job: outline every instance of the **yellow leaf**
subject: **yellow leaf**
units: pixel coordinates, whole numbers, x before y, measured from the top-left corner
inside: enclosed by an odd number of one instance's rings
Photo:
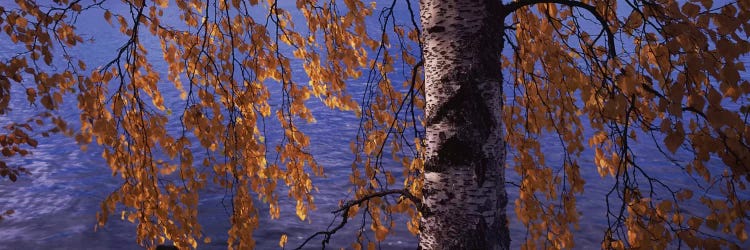
[[[679,200],[681,201],[689,199],[692,197],[693,193],[692,191],[688,189],[684,189],[684,190],[679,191],[676,196],[678,199]]]
[[[302,201],[297,201],[296,209],[296,213],[299,218],[303,221],[305,220],[307,215],[307,211]]]
[[[287,242],[287,236],[286,234],[282,234],[281,238],[280,236],[279,246],[282,248],[284,247]]]
[[[681,146],[685,139],[685,135],[683,127],[681,122],[677,122],[675,126],[676,127],[675,131],[668,132],[666,138],[665,136],[664,142],[670,152],[675,153],[677,149]]]
[[[110,25],[112,24],[111,19],[112,15],[110,11],[106,10],[108,11],[105,11],[104,15],[105,21],[107,21]]]
[[[168,6],[169,1],[165,0],[157,0],[156,3],[162,8],[167,8]]]
[[[748,239],[748,235],[746,230],[745,229],[745,224],[742,222],[738,222],[740,223],[735,224],[734,229],[735,234],[737,237],[739,239],[744,242],[745,241]]]
[[[702,219],[694,217],[693,217],[689,219],[688,220],[688,225],[692,230],[696,230],[699,228],[703,221]]]
[[[690,3],[686,3],[682,8],[682,12],[688,16],[689,17],[693,17],[697,16],[700,10],[700,8],[698,5]]]
[[[371,227],[372,229],[375,233],[376,239],[379,241],[384,241],[389,231],[387,227],[384,226],[379,224],[377,225],[373,224]]]
[[[20,16],[16,18],[15,22],[16,26],[21,27],[26,27],[28,23],[28,22],[24,17]]]

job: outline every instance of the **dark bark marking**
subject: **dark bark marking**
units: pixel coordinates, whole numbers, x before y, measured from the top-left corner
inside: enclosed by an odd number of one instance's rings
[[[434,26],[427,29],[428,33],[438,33],[443,32],[445,31],[445,27],[441,26]]]
[[[457,129],[456,134],[448,138],[441,132],[439,136],[442,142],[437,150],[438,157],[429,159],[425,166],[432,171],[444,172],[446,166],[464,165],[474,167],[478,186],[482,186],[485,179],[486,167],[490,167],[491,159],[487,159],[482,150],[483,143],[490,135],[492,127],[495,126],[490,109],[480,96],[479,84],[475,79],[476,72],[467,74],[460,70],[456,73],[440,80],[446,82],[460,82],[460,88],[445,102],[441,104],[432,117],[428,117],[427,127],[440,122],[444,122],[455,125]]]

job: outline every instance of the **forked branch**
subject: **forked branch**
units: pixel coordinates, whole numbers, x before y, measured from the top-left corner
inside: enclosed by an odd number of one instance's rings
[[[364,196],[358,199],[349,201],[333,212],[335,214],[339,214],[342,218],[341,222],[337,226],[330,230],[317,232],[309,237],[299,246],[294,249],[300,249],[306,245],[311,240],[319,235],[323,235],[324,238],[322,242],[324,247],[329,241],[332,235],[342,228],[348,221],[349,217],[349,210],[356,205],[359,206],[363,203],[377,197],[382,197],[395,194],[400,194],[400,196],[412,201],[416,205],[418,210],[422,211],[422,206],[421,201],[407,190],[403,189],[395,189],[393,190],[388,190],[372,193]]]

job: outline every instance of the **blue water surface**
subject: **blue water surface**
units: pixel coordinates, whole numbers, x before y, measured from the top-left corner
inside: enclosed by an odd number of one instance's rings
[[[114,215],[104,227],[94,231],[96,213],[100,208],[100,202],[123,181],[113,174],[101,157],[102,148],[92,145],[85,152],[70,138],[58,135],[42,138],[30,157],[9,159],[12,164],[27,167],[33,174],[21,176],[15,184],[6,179],[0,180],[0,210],[12,209],[16,212],[0,222],[0,249],[137,249],[134,225]],[[308,102],[318,122],[303,127],[313,143],[312,151],[319,163],[326,167],[326,177],[316,177],[313,182],[320,190],[314,194],[318,209],[309,216],[309,221],[300,221],[294,213],[294,203],[283,198],[280,220],[269,220],[266,209],[260,208],[261,226],[255,233],[258,249],[277,249],[279,237],[285,233],[289,236],[288,246],[295,247],[316,231],[324,230],[335,217],[329,212],[336,209],[340,200],[351,198],[348,182],[353,157],[347,145],[356,136],[359,120],[353,113],[331,111],[316,100]],[[605,197],[613,179],[600,177],[592,161],[592,153],[588,149],[579,160],[585,183],[586,193],[578,197],[578,208],[582,215],[580,226],[576,231],[576,245],[583,248],[598,248],[607,225]],[[118,32],[100,19],[101,15],[94,10],[92,16],[79,16],[77,32],[94,38],[96,44],[73,48],[70,53],[80,56],[93,66],[102,64],[113,58],[115,50],[126,40]],[[200,219],[205,234],[213,239],[212,243],[199,245],[201,249],[226,249],[226,232],[229,227],[228,215],[222,200],[226,198],[224,190],[217,186],[211,186],[201,194]],[[678,188],[689,187],[695,183],[689,178],[675,176],[675,168],[666,167],[671,165],[652,144],[646,140],[633,146],[635,154],[658,176]],[[397,219],[400,224],[386,242],[381,243],[381,249],[416,249],[416,237],[407,232],[404,219]],[[43,110],[39,107],[29,105],[24,98],[14,98],[11,104],[13,112],[0,117],[0,125],[21,121]],[[362,224],[359,216],[337,233],[330,244],[332,248],[348,248]],[[509,184],[511,203],[509,209],[513,248],[517,248],[525,236],[525,230],[513,214],[512,200],[517,196],[517,189]],[[543,147],[549,165],[561,165],[563,156],[557,138],[550,138]],[[0,60],[16,54],[22,47],[10,43],[7,36],[0,35]],[[74,123],[77,118],[75,99],[68,99],[58,113]],[[355,97],[361,96],[367,84],[364,80],[354,80],[348,84]],[[144,43],[151,49],[159,50],[158,40],[145,38]],[[13,97],[23,97],[23,87],[14,87]],[[178,96],[177,91],[164,87],[165,96]],[[320,248],[320,240],[315,240],[307,246],[312,249]],[[165,20],[178,18],[176,13],[165,13]],[[270,136],[278,126],[269,122],[268,128]],[[408,15],[404,6],[400,6],[399,18]],[[3,6],[15,6],[7,0],[0,0]],[[181,100],[167,98],[167,103],[177,104]],[[150,56],[158,61],[161,55],[153,52]],[[519,182],[517,176],[509,173],[511,181]],[[156,64],[157,68],[167,72],[164,64]],[[369,231],[369,223],[363,227]],[[173,129],[179,129],[175,123]]]

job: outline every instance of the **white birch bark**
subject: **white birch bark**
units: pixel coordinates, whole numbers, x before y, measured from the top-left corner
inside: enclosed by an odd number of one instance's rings
[[[426,87],[426,144],[425,183],[423,189],[423,204],[426,208],[421,217],[420,249],[508,249],[510,242],[506,214],[507,195],[504,186],[504,168],[505,150],[501,125],[502,97],[500,55],[503,43],[502,38],[501,2],[496,0],[469,1],[455,0],[420,0],[420,12],[423,31]]]

